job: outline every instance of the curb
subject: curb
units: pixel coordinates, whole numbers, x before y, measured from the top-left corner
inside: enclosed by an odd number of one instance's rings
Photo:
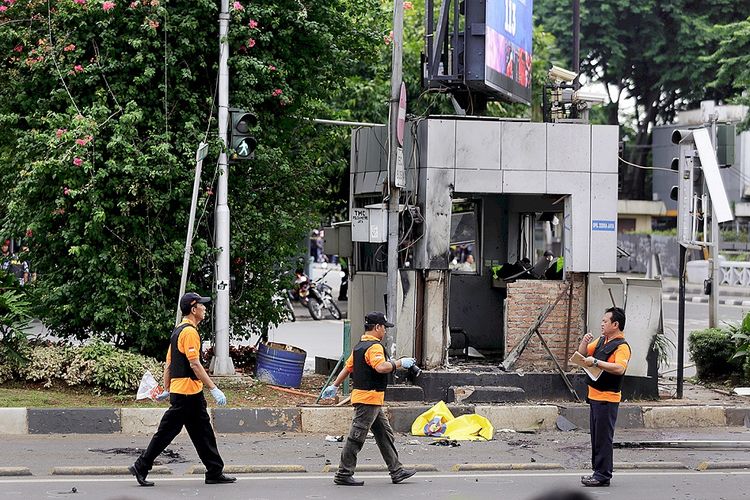
[[[696,470],[700,471],[722,469],[750,469],[750,461],[724,462],[712,462],[704,461],[699,464],[696,468]]]
[[[386,465],[372,464],[361,464],[356,467],[356,472],[388,472],[388,469]],[[403,468],[409,468],[414,469],[418,472],[435,472],[439,470],[436,466],[429,464],[403,464]],[[338,471],[338,466],[334,465],[325,465],[322,470],[323,473],[332,473]]]
[[[614,462],[614,470],[634,470],[638,469],[643,470],[656,470],[667,469],[671,470],[678,469],[689,469],[689,467],[680,462]],[[588,463],[584,468],[591,467]]]
[[[301,465],[224,465],[223,473],[238,474],[271,473],[306,473],[307,469]],[[185,474],[200,474],[202,475],[206,473],[206,468],[202,465],[197,465],[191,467]]]
[[[719,304],[724,305],[750,307],[750,300],[742,298],[719,298]],[[686,295],[686,302],[697,303],[709,303],[709,296],[690,296]],[[680,296],[676,293],[664,293],[662,296],[662,301],[678,301]]]
[[[0,435],[51,434],[122,434],[131,435],[156,433],[163,410],[135,412],[133,408],[95,408],[77,409],[55,408],[0,408]],[[284,432],[344,435],[348,433],[351,420],[352,407],[296,407],[292,408],[225,408],[209,410],[215,432],[219,434],[270,432]],[[620,408],[618,427],[631,429],[654,428],[685,428],[743,426],[746,419],[750,419],[750,406],[701,406],[697,405],[659,406],[623,403]],[[582,429],[588,429],[588,405],[571,403],[528,405],[487,405],[449,406],[455,415],[478,414],[488,418],[497,431],[508,430],[519,432],[530,430],[554,430],[557,417],[562,415]],[[395,432],[410,434],[413,420],[432,405],[385,407],[388,417]]]
[[[81,475],[124,475],[131,476],[128,466],[67,466],[65,467],[54,467],[52,470],[52,475],[72,475],[76,476]],[[172,470],[165,466],[154,466],[148,475],[160,474],[158,475],[172,475]]]
[[[455,472],[474,471],[486,471],[529,470],[561,470],[565,468],[559,463],[469,463],[467,464],[456,464],[451,467],[451,471]]]
[[[32,475],[30,469],[26,467],[0,467],[0,477],[21,476],[28,476]]]

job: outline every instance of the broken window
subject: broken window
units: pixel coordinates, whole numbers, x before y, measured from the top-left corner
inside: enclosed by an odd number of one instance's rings
[[[453,203],[451,218],[450,256],[449,267],[454,273],[478,274],[480,257],[478,244],[479,240],[479,200],[473,200],[455,199]]]

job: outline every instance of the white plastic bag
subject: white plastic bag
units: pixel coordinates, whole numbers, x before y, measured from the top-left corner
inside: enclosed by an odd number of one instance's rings
[[[148,398],[155,401],[157,396],[163,392],[162,388],[158,384],[151,372],[147,370],[143,376],[138,389],[136,400],[139,400]]]

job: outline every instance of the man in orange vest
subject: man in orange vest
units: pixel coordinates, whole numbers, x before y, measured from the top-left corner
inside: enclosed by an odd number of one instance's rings
[[[615,306],[606,310],[601,322],[602,335],[595,341],[591,332],[584,335],[578,349],[579,354],[586,356],[585,365],[601,368],[602,372],[595,381],[588,377],[588,401],[590,405],[590,429],[592,453],[592,475],[582,477],[581,482],[586,487],[605,487],[610,485],[613,468],[613,440],[619,405],[621,398],[621,387],[631,354],[630,348],[624,337],[625,311]]]
[[[151,469],[155,460],[181,431],[185,427],[201,460],[206,467],[205,484],[222,484],[235,482],[237,478],[223,475],[224,464],[219,454],[215,436],[207,410],[206,400],[203,394],[204,385],[210,389],[211,394],[219,405],[226,405],[226,396],[213,382],[201,364],[201,341],[197,328],[199,323],[205,318],[206,310],[205,304],[210,302],[210,298],[201,296],[196,293],[186,293],[180,300],[180,309],[184,316],[182,322],[173,330],[167,355],[164,373],[164,385],[167,389],[156,400],[170,399],[170,408],[164,413],[157,431],[147,448],[129,469],[141,486],[155,486],[145,478]]]
[[[334,478],[334,484],[348,486],[362,486],[364,481],[355,480],[353,476],[357,462],[357,456],[364,444],[369,430],[372,429],[376,443],[387,465],[393,484],[400,483],[417,473],[414,469],[405,469],[400,462],[394,441],[394,434],[389,422],[382,410],[384,395],[388,382],[388,374],[394,372],[399,368],[408,369],[416,363],[412,357],[395,360],[389,358],[381,342],[386,332],[386,328],[395,326],[388,322],[384,313],[376,311],[367,314],[365,318],[365,331],[359,342],[353,349],[344,367],[332,385],[326,388],[322,394],[323,398],[333,398],[343,380],[353,372],[353,388],[351,399],[355,411],[350,432],[342,451],[339,468]]]

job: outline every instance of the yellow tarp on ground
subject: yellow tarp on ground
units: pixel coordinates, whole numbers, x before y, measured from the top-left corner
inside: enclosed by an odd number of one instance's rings
[[[412,435],[421,436],[439,437],[454,440],[491,440],[494,435],[494,428],[487,418],[476,414],[468,414],[455,418],[451,412],[442,400],[431,408],[416,418],[412,425],[411,430]]]

